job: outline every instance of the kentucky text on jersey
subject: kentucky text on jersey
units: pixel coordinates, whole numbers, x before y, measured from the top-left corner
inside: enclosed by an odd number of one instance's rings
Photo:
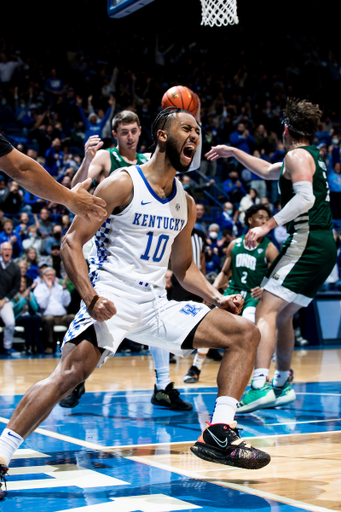
[[[248,254],[243,253],[239,253],[236,257],[236,267],[244,267],[248,268],[252,270],[256,270],[256,266],[257,260],[255,257]]]
[[[133,225],[151,228],[163,229],[168,230],[166,229],[177,231],[181,231],[185,223],[184,219],[179,219],[171,217],[158,216],[154,215],[140,213],[136,213],[133,221]]]

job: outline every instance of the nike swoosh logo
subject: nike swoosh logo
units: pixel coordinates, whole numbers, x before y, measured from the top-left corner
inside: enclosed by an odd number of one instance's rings
[[[223,448],[227,447],[228,441],[227,437],[224,442],[223,442],[216,437],[209,429],[208,432],[216,443],[221,447]]]
[[[141,201],[141,205],[147,205],[152,203],[150,202],[145,202]]]
[[[17,439],[20,440],[20,438],[14,435],[9,432],[8,431],[8,435]]]

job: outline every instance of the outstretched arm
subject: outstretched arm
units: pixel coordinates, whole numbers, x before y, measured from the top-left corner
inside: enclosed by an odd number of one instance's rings
[[[293,190],[295,194],[291,199],[284,207],[284,208],[262,226],[249,230],[245,237],[245,242],[247,247],[254,248],[256,244],[256,240],[261,237],[266,235],[270,230],[278,226],[284,225],[290,222],[300,215],[308,211],[314,205],[315,199],[312,182],[315,169],[315,164],[311,155],[304,149],[298,148],[289,152],[285,158],[285,178],[292,182]]]
[[[280,174],[282,163],[270,164],[262,159],[253,156],[241,150],[231,146],[219,145],[218,146],[212,147],[210,151],[205,155],[208,160],[213,161],[219,158],[225,158],[232,157],[239,161],[242,165],[252,172],[264,179],[269,180],[277,180]]]
[[[21,185],[25,189],[39,197],[43,198],[56,203],[62,204],[68,208],[71,212],[82,217],[88,223],[91,217],[102,220],[106,212],[104,211],[105,203],[100,197],[91,196],[86,190],[92,181],[85,182],[70,190],[56,182],[48,173],[44,168],[39,165],[36,161],[13,148],[9,153],[4,156],[0,157],[0,168],[8,175]]]

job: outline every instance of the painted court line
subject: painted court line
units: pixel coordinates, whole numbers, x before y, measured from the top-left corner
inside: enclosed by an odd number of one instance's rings
[[[52,438],[98,451],[109,451],[113,450],[156,446],[181,445],[192,444],[196,442],[197,438],[193,440],[158,443],[137,444],[121,445],[104,446],[68,436],[44,429],[39,427],[33,432]],[[253,441],[258,439],[279,438],[293,436],[320,435],[325,432],[312,432],[310,433],[300,433],[278,434],[258,436],[246,436],[242,439],[249,439]],[[10,419],[0,417],[0,422],[7,424]],[[335,431],[328,431],[328,434],[341,434],[340,429]],[[281,423],[277,425],[286,425]],[[335,421],[334,419],[329,421]]]
[[[133,461],[142,463],[189,477],[207,481],[215,484],[230,488],[250,494],[293,506],[313,512],[330,512],[331,509],[310,505],[306,503],[251,488],[247,486],[235,484],[212,478],[206,478],[199,472],[194,472],[176,468],[172,466],[153,462],[146,458],[140,457],[124,457]],[[35,432],[43,435],[98,451],[102,451],[106,452],[110,450],[139,447],[148,446],[154,446],[182,444],[190,444],[196,441],[192,441],[169,443],[156,443],[144,445],[140,444],[136,445],[118,446],[106,447],[46,430],[38,427]],[[265,439],[271,437],[286,437],[294,435],[309,435],[320,434],[319,432],[308,434],[286,434],[275,436],[260,436],[249,438],[245,437],[245,439]],[[7,424],[9,419],[0,417],[0,422]],[[331,431],[330,433],[340,433],[340,431]],[[229,470],[233,469],[238,470],[238,468],[228,468]]]
[[[159,463],[155,463],[146,458],[138,457],[124,457],[127,459],[137,462],[141,462],[154,467],[168,471],[177,473],[188,477],[206,481],[218,485],[220,485],[256,496],[293,506],[313,512],[335,512],[330,509],[320,507],[296,500],[288,498],[252,488],[248,486],[241,485],[214,479],[215,478],[205,478],[199,471],[194,472],[173,467],[169,465]],[[239,468],[230,467],[226,469],[239,471]]]

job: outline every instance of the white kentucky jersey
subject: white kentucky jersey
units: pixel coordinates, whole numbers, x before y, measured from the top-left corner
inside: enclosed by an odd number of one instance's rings
[[[93,284],[102,282],[109,286],[111,275],[142,286],[151,286],[165,288],[165,273],[168,267],[172,244],[175,238],[186,225],[188,216],[186,196],[182,185],[178,180],[174,179],[172,194],[167,198],[163,199],[158,196],[149,184],[139,166],[125,167],[114,172],[128,172],[133,182],[133,198],[130,204],[120,214],[111,214],[94,236],[94,244],[89,256],[90,270],[89,278]]]

